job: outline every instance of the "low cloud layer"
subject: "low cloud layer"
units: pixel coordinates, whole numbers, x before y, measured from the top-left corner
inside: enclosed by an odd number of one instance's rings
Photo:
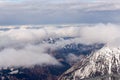
[[[59,65],[59,62],[51,56],[46,53],[40,52],[42,51],[36,52],[34,49],[33,51],[31,50],[21,49],[23,50],[8,49],[6,49],[0,52],[0,67],[22,67],[20,66],[24,67],[28,67],[36,65],[44,65],[42,64],[51,65]]]
[[[88,42],[92,43],[97,42],[95,43],[100,42],[109,44],[114,43],[118,43],[118,41],[115,41],[120,38],[119,33],[120,35],[119,29],[120,31],[119,25],[107,24],[108,25],[101,24],[97,24],[99,25],[95,25],[94,27],[84,27],[81,29],[81,33],[79,34],[81,34],[81,38],[84,39],[82,40],[86,42],[84,43]]]
[[[100,43],[104,43],[109,46],[119,46],[120,44],[119,40],[120,40],[120,35],[119,29],[120,31],[119,25],[111,24],[96,24],[94,25],[54,25],[37,25],[15,26],[1,26],[0,29],[0,67],[17,66],[26,66],[26,67],[34,65],[45,65],[43,64],[50,65],[60,65],[60,64],[52,55],[47,53],[47,49],[55,50],[59,48],[63,48],[66,44],[75,43],[89,44]],[[54,41],[52,40],[56,40],[55,43],[50,43],[47,41]],[[64,39],[66,38],[70,37],[69,38],[71,39]],[[74,54],[73,56],[75,57]]]

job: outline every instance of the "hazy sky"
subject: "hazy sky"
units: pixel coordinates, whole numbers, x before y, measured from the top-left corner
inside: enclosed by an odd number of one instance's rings
[[[11,25],[28,24],[62,24],[83,23],[118,23],[120,22],[120,18],[119,13],[120,15],[120,1],[118,0],[0,0],[0,25]]]

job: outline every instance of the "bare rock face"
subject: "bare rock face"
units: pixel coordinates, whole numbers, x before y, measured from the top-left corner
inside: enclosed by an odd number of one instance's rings
[[[63,74],[59,79],[60,80],[81,80],[86,79],[84,80],[88,79],[93,80],[95,79],[89,79],[92,78],[98,78],[94,80],[120,80],[116,78],[119,78],[119,76],[116,76],[120,74],[120,48],[107,47],[103,47],[103,48],[90,55],[86,58],[84,59],[80,62],[75,65]]]

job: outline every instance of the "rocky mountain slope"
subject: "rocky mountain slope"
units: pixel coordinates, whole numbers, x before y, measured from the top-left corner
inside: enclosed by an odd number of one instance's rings
[[[59,79],[60,80],[81,80],[85,79],[93,78],[97,77],[97,79],[95,79],[95,80],[99,79],[97,80],[120,80],[115,78],[119,78],[114,76],[117,75],[119,75],[120,73],[120,48],[104,47],[103,48],[88,56],[87,58],[83,59],[78,63],[64,73]],[[106,76],[110,76],[106,78],[103,77]],[[90,79],[92,80],[94,79]]]

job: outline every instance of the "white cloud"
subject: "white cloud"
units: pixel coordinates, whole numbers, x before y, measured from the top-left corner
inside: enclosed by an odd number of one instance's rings
[[[36,52],[36,50],[32,50],[34,51],[30,50],[23,49],[21,50],[10,49],[6,49],[0,52],[0,67],[22,67],[20,66],[25,67],[29,67],[35,65],[44,65],[42,64],[51,65],[59,65],[59,62],[54,58],[46,53],[40,52],[42,51]]]
[[[119,25],[111,24],[98,24],[94,25],[65,25],[61,27],[52,26],[44,25],[44,27],[37,27],[37,29],[34,28],[36,28],[33,24],[33,29],[27,29],[32,26],[21,26],[20,28],[16,29],[13,28],[8,26],[8,27],[11,30],[6,31],[2,31],[0,34],[0,67],[13,66],[30,66],[38,64],[39,65],[47,64],[52,65],[59,65],[59,62],[52,56],[46,53],[47,52],[46,50],[50,48],[50,49],[54,51],[56,49],[64,47],[66,44],[75,43],[91,44],[98,43],[105,43],[110,46],[120,46],[120,41],[119,43],[120,37],[119,33],[120,35],[119,29],[120,31]],[[42,40],[46,40],[49,38],[53,39],[58,38],[62,38],[59,40],[54,44],[50,44]],[[65,40],[64,41],[63,37],[73,37],[73,38]],[[71,55],[75,58],[77,56]],[[5,27],[6,29],[7,27],[7,26]],[[3,28],[2,26],[1,28]]]
[[[118,25],[108,24],[106,25],[102,24],[98,24],[93,27],[83,27],[83,29],[81,29],[81,34],[80,32],[82,39],[83,37],[83,41],[84,40],[87,42],[95,42],[98,43],[96,42],[110,43],[114,41],[116,39],[120,37],[118,34],[120,33],[119,31],[120,29]]]

